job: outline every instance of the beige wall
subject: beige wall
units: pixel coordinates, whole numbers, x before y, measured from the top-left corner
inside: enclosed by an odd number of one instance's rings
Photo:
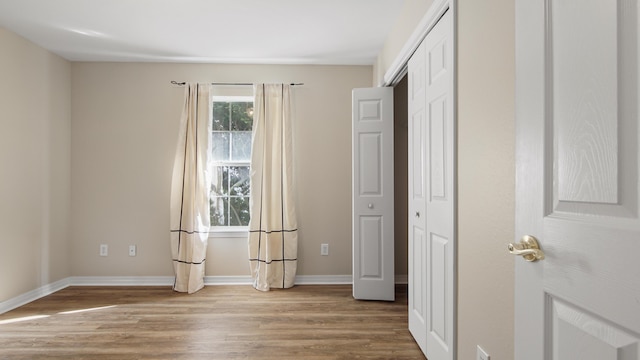
[[[389,68],[416,27],[433,2],[433,0],[405,0],[400,13],[394,24],[385,42],[385,43],[374,64],[373,86],[377,86],[381,84],[385,73]]]
[[[0,302],[69,276],[70,272],[68,251],[70,172],[70,63],[4,29],[0,28],[0,139],[0,231]]]
[[[170,80],[233,82],[304,82],[304,86],[294,88],[294,103],[297,120],[295,130],[296,168],[300,233],[298,275],[351,275],[351,88],[371,86],[372,66],[311,66],[168,64],[132,63],[72,63],[72,214],[73,274],[77,276],[131,276],[172,275],[168,232],[170,180],[184,89],[170,84]],[[215,239],[209,243],[207,275],[225,276],[248,275],[246,239]],[[109,244],[109,257],[99,257],[98,250],[101,243]],[[129,244],[138,245],[138,257],[129,257],[126,251]],[[320,243],[330,244],[330,256],[320,256]]]
[[[514,258],[507,253],[506,246],[514,237],[515,189],[515,47],[514,0],[489,0],[480,2],[473,0],[458,0],[458,116],[459,226],[458,307],[459,323],[458,334],[460,359],[474,358],[478,343],[496,360],[513,358],[513,324]]]
[[[513,359],[513,278],[514,260],[506,251],[506,244],[514,239],[514,196],[515,171],[514,148],[514,65],[514,0],[457,0],[457,68],[458,72],[457,91],[458,150],[458,359],[476,359],[476,345],[482,346],[495,360]],[[374,77],[384,73],[408,38],[390,36],[378,60]],[[410,24],[417,25],[416,18],[421,18],[427,10],[419,14],[403,15],[398,21],[398,33],[411,34],[405,28]],[[427,2],[409,1],[404,6],[423,4]]]

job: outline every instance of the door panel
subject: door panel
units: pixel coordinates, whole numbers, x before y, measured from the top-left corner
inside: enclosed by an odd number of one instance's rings
[[[383,270],[382,266],[383,262],[382,257],[383,253],[382,230],[383,217],[379,216],[360,216],[360,230],[359,247],[362,257],[360,261],[360,278],[375,279],[382,279],[383,275]]]
[[[450,335],[447,329],[447,312],[449,305],[447,302],[447,285],[445,277],[435,276],[430,279],[430,295],[429,329],[429,333],[438,343],[443,348],[448,349],[450,342]],[[431,232],[431,238],[429,242],[430,247],[428,253],[428,274],[444,274],[448,273],[447,266],[448,239]]]
[[[412,247],[410,252],[409,250],[410,261],[412,265],[410,292],[409,302],[411,305],[409,308],[409,328],[416,341],[420,338],[423,342],[423,346],[426,345],[426,285],[426,269],[427,263],[423,260],[427,258],[426,241],[424,237],[424,230],[416,226],[412,235]]]
[[[640,219],[638,211],[638,5],[636,0],[587,0],[578,2],[566,0],[517,0],[516,5],[516,89],[517,169],[516,238],[528,234],[538,238],[546,258],[535,263],[527,263],[521,259],[516,260],[516,358],[526,360],[559,359],[639,359],[640,316],[640,269],[636,256],[640,251]]]
[[[555,2],[551,10],[554,21],[547,31],[553,39],[545,44],[548,52],[554,52],[548,64],[549,70],[546,76],[547,92],[553,96],[553,106],[548,106],[550,126],[555,136],[548,136],[546,140],[556,142],[555,159],[547,161],[547,166],[557,166],[553,179],[558,185],[553,194],[553,204],[548,204],[549,212],[568,213],[585,216],[600,215],[619,217],[634,217],[638,208],[637,185],[634,181],[637,171],[637,101],[638,97],[637,86],[637,11],[631,11],[636,1],[622,1],[586,2],[579,14],[570,14],[574,9],[565,2]],[[562,25],[560,21],[570,22],[578,33]],[[601,45],[597,52],[593,51],[594,40]]]
[[[550,108],[557,149],[555,162],[558,166],[556,176],[558,187],[556,196],[559,201],[568,201],[618,204],[617,185],[618,164],[617,151],[618,147],[617,134],[617,23],[616,19],[617,7],[614,1],[597,1],[575,2],[567,1],[552,1],[552,23],[550,29],[553,42],[548,45],[551,49],[551,71],[548,77],[548,91],[553,95],[553,104]],[[596,25],[591,21],[596,17],[601,20]],[[593,44],[598,43],[598,51],[594,51]]]
[[[447,187],[446,170],[447,151],[446,144],[447,129],[446,106],[447,108],[446,96],[442,96],[433,100],[429,107],[430,112],[429,121],[429,158],[430,196],[431,200],[446,200]]]
[[[388,88],[353,89],[353,119],[352,154],[353,164],[352,195],[353,217],[352,221],[353,231],[353,296],[357,299],[394,301],[395,297],[394,260],[394,208],[393,159],[393,88]]]
[[[426,73],[425,46],[423,42],[410,59],[408,65],[409,111],[408,157],[409,171],[409,197],[408,201],[409,211],[409,240],[408,288],[409,296],[409,329],[412,335],[422,350],[426,355],[427,311],[427,252],[426,229],[426,180],[426,144],[425,140],[426,128]]]
[[[359,154],[366,154],[365,156],[370,157],[371,161],[362,161],[357,164],[359,171],[359,182],[360,180],[359,192],[360,196],[382,196],[382,191],[381,187],[382,183],[382,176],[381,167],[383,166],[381,152],[381,133],[359,133]]]
[[[554,359],[590,359],[613,360],[636,360],[640,358],[640,338],[619,327],[610,324],[605,320],[582,309],[576,308],[572,305],[557,299],[549,298],[549,305],[551,316],[550,322],[553,332],[558,334],[551,350]]]

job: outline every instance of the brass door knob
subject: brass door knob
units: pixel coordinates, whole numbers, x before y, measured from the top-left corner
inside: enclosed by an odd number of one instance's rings
[[[523,256],[526,261],[533,262],[544,259],[545,256],[544,253],[540,248],[537,240],[534,236],[526,235],[521,238],[520,243],[516,244],[510,243],[508,246],[509,251],[511,254]]]

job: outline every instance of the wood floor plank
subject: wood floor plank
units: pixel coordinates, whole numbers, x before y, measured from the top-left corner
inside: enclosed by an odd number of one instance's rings
[[[261,293],[248,286],[209,286],[192,295],[177,293],[166,287],[70,287],[9,312],[0,315],[0,359],[277,359],[425,359],[407,329],[407,297],[406,286],[396,288],[396,302],[359,301],[352,298],[350,285],[307,286]]]

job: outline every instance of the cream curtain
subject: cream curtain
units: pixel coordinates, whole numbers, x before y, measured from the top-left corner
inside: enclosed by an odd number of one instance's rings
[[[290,97],[290,85],[278,84],[255,84],[254,115],[250,179],[251,183],[250,198],[249,253],[250,265],[254,288],[265,292],[272,288],[288,288],[294,286],[297,264],[297,242],[298,234],[294,200],[292,136],[292,123]]]
[[[209,195],[211,180],[209,166],[211,126],[209,119],[211,102],[209,85],[193,84],[186,84],[184,105],[176,154],[174,164],[172,180],[170,212],[171,246],[175,276],[174,291],[193,293],[204,287],[204,278],[207,243],[210,221]]]

